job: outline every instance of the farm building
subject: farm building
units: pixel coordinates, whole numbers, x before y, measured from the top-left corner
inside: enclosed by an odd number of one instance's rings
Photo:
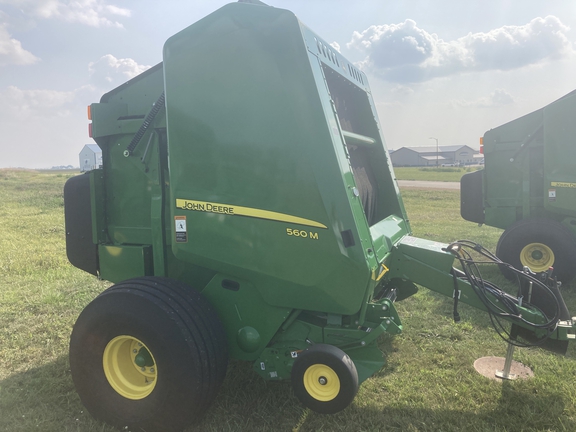
[[[84,146],[79,155],[80,169],[83,172],[98,168],[102,165],[102,152],[98,145],[94,144],[88,144]]]
[[[479,152],[466,145],[455,145],[451,146],[439,146],[437,151],[437,146],[417,147],[403,147],[394,151],[390,156],[394,166],[439,166],[449,164],[454,164],[459,165],[476,163],[477,159],[473,156]]]

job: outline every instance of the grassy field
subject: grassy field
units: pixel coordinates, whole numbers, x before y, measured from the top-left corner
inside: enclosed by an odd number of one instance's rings
[[[503,382],[492,381],[476,373],[472,365],[479,356],[505,356],[506,345],[495,333],[486,315],[464,305],[459,308],[463,321],[455,325],[451,318],[452,300],[421,289],[417,295],[396,304],[405,329],[401,336],[381,338],[380,343],[388,365],[363,384],[353,404],[341,413],[331,416],[319,415],[302,408],[292,393],[289,382],[265,382],[250,370],[250,364],[231,362],[222,391],[202,422],[189,431],[531,431],[576,431],[576,352],[573,346],[565,358],[536,349],[516,349],[515,358],[533,369],[535,377],[526,381]],[[83,307],[108,285],[69,265],[65,256],[62,188],[65,181],[72,173],[44,173],[32,171],[0,170],[0,431],[13,432],[46,431],[113,431],[109,427],[92,419],[82,406],[74,390],[68,364],[68,340],[73,323]],[[415,236],[446,242],[466,238],[476,241],[493,250],[500,233],[497,229],[478,226],[460,219],[458,191],[403,190],[404,199]],[[572,310],[576,310],[576,284],[563,287],[565,299]],[[498,284],[505,282],[495,269],[487,269],[485,276]]]
[[[394,167],[394,171],[397,179],[402,180],[437,181],[459,182],[462,175],[483,168],[479,166],[471,166],[467,167],[438,167],[440,168],[432,167]]]

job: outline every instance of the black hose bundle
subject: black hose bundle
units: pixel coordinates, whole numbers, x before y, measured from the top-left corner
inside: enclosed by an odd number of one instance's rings
[[[449,245],[446,250],[454,254],[460,263],[463,271],[453,269],[454,276],[468,281],[475,292],[486,308],[490,317],[493,326],[501,338],[507,342],[516,346],[525,347],[542,345],[556,329],[561,316],[561,307],[558,297],[547,284],[548,276],[546,276],[546,281],[540,280],[535,273],[521,271],[502,261],[496,256],[480,245],[468,240],[460,240]],[[493,264],[509,268],[516,276],[519,289],[518,297],[514,297],[490,282],[483,279],[477,264]],[[548,307],[546,313],[536,306],[528,301],[524,301],[522,290],[522,283],[531,284],[533,290],[538,290],[546,296],[549,296],[551,301],[546,303],[553,306]],[[545,330],[545,336],[533,342],[519,342],[516,338],[515,324],[524,324],[519,327],[529,327],[535,330]],[[519,308],[523,302],[538,310],[548,320],[543,323],[532,322],[523,317]],[[474,260],[470,251],[471,249],[486,260]],[[512,323],[512,331],[507,330],[501,319]]]

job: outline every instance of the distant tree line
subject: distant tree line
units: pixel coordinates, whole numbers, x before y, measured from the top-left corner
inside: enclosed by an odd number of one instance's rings
[[[71,166],[73,165],[65,165],[67,166],[61,165],[63,166],[54,166],[50,169],[55,170],[70,170],[79,169],[76,167]]]

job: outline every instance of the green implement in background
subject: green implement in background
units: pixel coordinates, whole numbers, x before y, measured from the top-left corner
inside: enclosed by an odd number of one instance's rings
[[[547,271],[550,267],[554,267],[554,274],[566,284],[576,276],[576,162],[576,90],[536,111],[486,132],[482,140],[485,159],[485,169],[463,176],[461,183],[461,211],[464,219],[505,229],[497,247],[497,256],[521,270],[525,265],[536,272]],[[512,276],[508,270],[505,275]]]

